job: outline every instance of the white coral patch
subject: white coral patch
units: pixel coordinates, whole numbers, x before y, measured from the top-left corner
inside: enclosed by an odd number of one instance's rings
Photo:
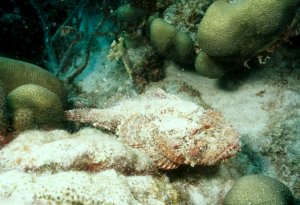
[[[97,204],[140,204],[134,198],[127,185],[126,178],[117,174],[113,169],[96,174],[87,174],[83,172],[63,172],[52,175],[37,175],[14,171],[7,172],[1,175],[0,176],[0,185],[2,192],[0,192],[0,197],[4,203],[19,202],[19,205],[26,204],[59,204],[57,203],[68,204],[77,203],[89,205],[90,204],[96,205]]]
[[[98,173],[93,174],[77,171],[62,172],[54,174],[47,173],[40,175],[13,170],[0,174],[0,201],[2,205],[50,205],[61,204],[68,205],[75,204],[94,205],[103,204],[120,205],[165,204],[174,204],[171,202],[180,202],[179,194],[165,178],[159,180],[149,176],[136,176],[126,177],[113,170],[108,170]]]
[[[0,150],[0,170],[5,171],[13,169],[23,170],[36,170],[43,169],[43,171],[62,170],[71,169],[76,164],[79,168],[81,164],[93,163],[101,165],[105,168],[111,168],[113,167],[120,171],[125,170],[135,170],[138,172],[147,172],[153,168],[151,159],[141,151],[132,148],[119,142],[115,136],[106,134],[95,129],[84,129],[74,134],[70,134],[65,131],[57,130],[48,132],[36,131],[28,131],[21,134],[7,146]]]

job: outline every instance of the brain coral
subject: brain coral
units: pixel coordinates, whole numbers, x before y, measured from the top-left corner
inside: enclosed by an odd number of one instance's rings
[[[290,0],[286,1],[276,0],[247,0],[232,2],[221,0],[213,3],[207,11],[199,26],[197,37],[198,42],[200,46],[207,55],[217,57],[216,56],[233,58],[246,57],[250,57],[264,48],[276,40],[278,37],[292,21],[296,13],[299,0]]]
[[[7,58],[0,57],[0,81],[2,81],[8,103],[7,108],[12,127],[18,131],[22,131],[28,129],[40,128],[47,129],[61,127],[63,120],[63,111],[66,106],[67,100],[67,95],[63,84],[53,75],[47,71],[35,65],[28,63]]]
[[[256,174],[252,175],[248,175],[240,178],[228,193],[225,198],[224,205],[240,205],[244,204],[263,205],[293,205],[293,197],[291,192],[288,187],[281,182],[273,178],[263,175]]]
[[[7,99],[7,103],[8,109],[10,113],[11,118],[12,126],[15,130],[22,131],[29,129],[40,128],[44,129],[61,127],[64,118],[63,111],[64,113],[63,105],[58,95],[47,89],[41,86],[33,84],[27,84],[18,87],[8,94]]]
[[[54,75],[38,66],[25,62],[11,59],[2,57],[0,57],[0,79],[3,83],[6,93],[7,94],[19,86],[26,84],[35,84],[44,87],[53,92],[59,96],[63,104],[65,105],[67,101],[67,95],[65,89],[63,85]]]
[[[284,1],[280,0],[248,0],[230,1],[220,0],[214,2],[207,10],[198,28],[197,39],[198,43],[202,50],[207,56],[202,55],[200,59],[206,64],[204,65],[196,61],[196,70],[201,74],[207,77],[214,78],[221,77],[214,72],[210,73],[209,70],[213,70],[214,65],[222,65],[222,66],[218,66],[218,70],[222,69],[227,70],[233,69],[241,66],[247,60],[255,56],[259,53],[265,50],[279,38],[291,23],[296,13],[297,9],[300,4],[300,0],[288,0]],[[228,63],[223,66],[223,63]],[[233,65],[228,65],[230,63]]]

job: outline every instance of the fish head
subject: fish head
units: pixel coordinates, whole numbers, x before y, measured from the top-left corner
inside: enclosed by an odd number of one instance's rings
[[[190,138],[191,140],[190,145],[186,151],[185,156],[185,164],[188,164],[192,166],[199,165],[213,165],[235,156],[240,149],[240,137],[238,132],[232,127],[226,124],[220,114],[214,111],[210,111],[206,113],[205,120],[202,121],[196,131],[191,132]]]

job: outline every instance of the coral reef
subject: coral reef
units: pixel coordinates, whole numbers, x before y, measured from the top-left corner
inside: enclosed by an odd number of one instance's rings
[[[173,169],[182,164],[187,164],[191,166],[200,165],[212,165],[231,157],[234,156],[239,149],[239,136],[237,132],[225,123],[223,118],[218,112],[211,110],[207,110],[191,102],[183,100],[174,95],[167,94],[162,89],[155,89],[147,92],[139,98],[119,102],[117,105],[107,109],[77,109],[66,111],[66,120],[89,123],[96,127],[107,129],[113,132],[119,137],[120,141],[131,146],[140,148],[153,158],[157,167],[161,169]]]
[[[136,0],[88,1],[84,0],[44,1],[32,0],[25,2],[3,0],[14,7],[7,9],[6,2],[0,10],[0,24],[4,26],[1,32],[7,42],[1,47],[3,56],[12,56],[10,50],[15,50],[15,58],[24,59],[34,55],[32,62],[42,65],[59,78],[65,80],[69,97],[68,106],[75,110],[63,111],[65,104],[57,92],[37,82],[37,78],[47,82],[48,74],[37,74],[35,69],[20,68],[25,64],[11,60],[12,64],[18,64],[19,69],[3,69],[0,57],[0,80],[5,80],[2,95],[0,86],[0,204],[20,205],[37,204],[164,204],[215,205],[253,203],[272,204],[298,204],[300,200],[300,175],[299,171],[300,151],[300,121],[299,16],[290,24],[300,0],[281,1],[277,0],[158,0],[142,1]],[[11,132],[10,126],[4,134],[1,129],[7,127],[5,121],[7,114],[11,115],[11,126],[21,131],[15,120],[25,129],[46,128],[46,130],[29,130],[19,133]],[[6,92],[6,83],[14,83],[21,79],[13,77],[19,74],[28,80]],[[70,133],[64,130],[51,130],[62,125],[63,113],[67,120]],[[151,41],[150,24],[157,26],[156,45]],[[38,41],[31,41],[35,36],[28,37],[28,33],[39,33]],[[194,67],[200,75],[186,70]],[[277,9],[284,5],[294,5],[287,9]],[[7,110],[3,110],[6,99],[9,105]],[[25,15],[28,7],[32,15]],[[28,42],[39,42],[29,47]],[[23,56],[22,50],[30,51]],[[93,126],[99,128],[82,128]],[[23,40],[24,44],[17,44]]]
[[[7,58],[0,57],[0,73],[1,71],[0,82],[1,80],[7,97],[8,105],[8,112],[10,115],[11,126],[18,131],[22,131],[28,129],[41,128],[48,129],[61,127],[63,120],[63,111],[66,106],[67,100],[67,95],[63,85],[55,76],[39,67],[32,64]]]
[[[197,40],[201,49],[208,56],[204,56],[201,58],[206,58],[210,57],[210,59],[200,61],[196,61],[197,71],[201,74],[208,77],[220,77],[208,72],[211,69],[206,67],[210,65],[206,63],[202,66],[201,62],[206,61],[217,61],[216,64],[229,63],[231,65],[222,65],[223,69],[224,71],[234,69],[243,65],[245,61],[265,50],[276,41],[292,22],[300,3],[298,0],[286,1],[271,0],[263,1],[258,0],[248,1],[225,1],[221,0],[213,3],[208,9],[199,25],[197,37]],[[212,71],[214,74],[214,68],[211,67]],[[214,65],[212,62],[210,66]]]
[[[246,175],[238,180],[232,188],[228,193],[225,198],[224,205],[232,205],[251,204],[255,204],[270,205],[268,204],[277,205],[293,205],[293,197],[291,192],[288,187],[279,181],[273,178],[267,176],[261,175]]]

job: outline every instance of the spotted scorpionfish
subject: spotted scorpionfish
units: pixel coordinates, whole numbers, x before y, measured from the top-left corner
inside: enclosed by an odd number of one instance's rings
[[[72,121],[86,123],[90,123],[95,127],[109,130],[117,135],[121,142],[136,148],[142,149],[151,157],[158,168],[166,170],[174,169],[183,164],[192,166],[199,165],[213,165],[235,155],[240,148],[239,134],[230,126],[225,123],[223,118],[220,113],[213,110],[206,110],[197,104],[181,99],[174,95],[168,94],[160,89],[155,89],[147,92],[136,99],[126,99],[107,109],[75,109],[66,111],[65,116],[68,121]]]

